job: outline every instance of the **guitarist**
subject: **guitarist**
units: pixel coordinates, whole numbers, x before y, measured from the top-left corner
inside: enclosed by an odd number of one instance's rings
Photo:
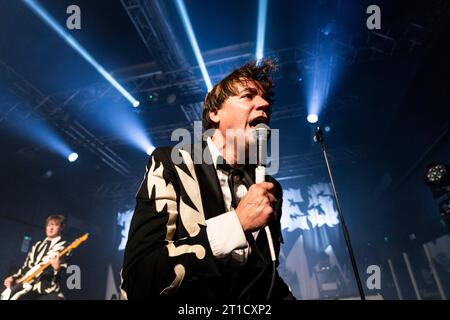
[[[23,265],[16,273],[8,277],[4,281],[4,287],[9,288],[15,284],[17,280],[27,273],[30,269],[39,264],[51,261],[51,267],[45,269],[39,277],[35,281],[31,283],[31,288],[26,289],[21,292],[20,299],[33,300],[59,300],[64,299],[60,284],[61,271],[67,267],[67,261],[66,256],[60,259],[57,254],[64,249],[67,244],[67,242],[61,238],[61,233],[64,227],[65,217],[62,215],[52,215],[46,218],[46,238],[42,241],[35,243],[29,252]]]

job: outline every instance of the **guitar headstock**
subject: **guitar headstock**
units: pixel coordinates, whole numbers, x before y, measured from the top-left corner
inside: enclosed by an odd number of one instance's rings
[[[72,243],[69,247],[72,249],[77,248],[80,244],[84,242],[88,239],[89,233],[87,233],[85,234],[72,242]]]

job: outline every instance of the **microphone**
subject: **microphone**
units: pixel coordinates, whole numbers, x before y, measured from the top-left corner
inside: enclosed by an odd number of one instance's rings
[[[267,149],[268,139],[270,135],[270,127],[263,123],[261,123],[257,125],[256,124],[255,128],[257,144],[257,167],[255,173],[255,182],[260,183],[265,181],[266,168],[267,162]]]
[[[267,158],[267,149],[268,139],[270,135],[270,127],[263,123],[261,123],[257,125],[256,124],[255,128],[257,144],[257,166],[255,170],[255,182],[260,183],[265,181],[266,170]],[[269,226],[264,227],[267,236],[270,253],[272,262],[276,262],[276,257],[272,238]]]

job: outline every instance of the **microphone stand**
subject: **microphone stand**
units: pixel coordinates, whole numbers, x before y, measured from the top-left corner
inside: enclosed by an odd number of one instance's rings
[[[317,127],[313,138],[313,142],[320,143],[323,153],[332,187],[332,189],[336,202],[339,218],[341,222],[342,229],[349,254],[354,274],[356,280],[359,293],[361,300],[366,300],[364,292],[355,259],[351,243],[350,238],[340,206],[334,182],[333,176],[330,165],[328,159],[326,148],[324,142],[322,129],[319,127]]]

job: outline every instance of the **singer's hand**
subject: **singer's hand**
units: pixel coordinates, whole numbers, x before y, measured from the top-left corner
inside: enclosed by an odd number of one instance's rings
[[[245,196],[241,199],[237,208],[236,207],[236,212],[244,232],[252,232],[258,230],[267,225],[273,216],[273,210],[272,205],[277,201],[273,194],[274,186],[271,182],[263,182],[251,185]]]

